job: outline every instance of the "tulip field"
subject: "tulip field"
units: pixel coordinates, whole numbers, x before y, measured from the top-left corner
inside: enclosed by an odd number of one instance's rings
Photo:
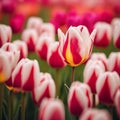
[[[120,6],[117,1],[112,0],[95,2],[95,0],[90,0],[89,3],[85,0],[68,1],[66,0],[59,1],[59,0],[52,1],[52,0],[11,0],[2,0],[0,3],[0,120],[120,120]]]

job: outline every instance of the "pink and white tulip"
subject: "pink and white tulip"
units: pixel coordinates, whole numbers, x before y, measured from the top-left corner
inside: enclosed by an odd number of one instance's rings
[[[120,86],[115,95],[114,102],[116,109],[119,117],[120,119]]]
[[[38,39],[38,35],[35,29],[25,29],[22,34],[22,40],[25,41],[28,47],[28,49],[30,52],[34,52],[35,50],[35,46]]]
[[[94,38],[96,31],[95,29],[90,35],[88,31],[88,30],[85,26],[79,25],[81,26],[75,27],[70,26],[65,35],[64,34],[59,28],[58,31],[58,35],[60,43],[60,49],[63,56],[65,60],[69,65],[73,66],[77,66],[83,63],[88,60],[89,56],[90,57],[93,45]]]
[[[41,32],[41,27],[43,23],[43,20],[39,17],[30,17],[27,22],[27,28],[31,28],[36,30],[39,35]]]
[[[56,68],[62,68],[66,66],[66,62],[65,62],[63,57],[59,49],[59,42],[56,41],[56,42],[51,43],[48,49],[47,60],[48,63],[51,67]]]
[[[12,41],[11,40],[12,34],[12,30],[9,26],[2,24],[0,24],[0,48],[4,43]]]
[[[98,47],[105,47],[109,46],[110,43],[112,38],[112,29],[110,24],[105,22],[97,22],[94,26],[94,27],[97,31],[96,36],[94,41],[94,45]]]
[[[32,91],[32,96],[34,103],[37,103],[35,104],[40,105],[41,101],[45,98],[54,98],[55,96],[56,90],[54,81],[52,77],[49,73],[40,73],[39,81],[38,78],[36,82],[35,80],[35,87]]]
[[[90,86],[92,93],[94,93],[95,95],[96,91],[96,82],[98,78],[101,74],[105,72],[105,68],[103,63],[99,60],[92,60],[90,59],[85,66],[84,70],[83,75],[84,82]]]
[[[36,46],[36,52],[39,57],[44,60],[47,60],[48,49],[50,45],[51,42],[54,42],[54,39],[45,34],[42,34],[39,38],[37,43]]]
[[[105,72],[99,76],[96,83],[96,88],[99,100],[101,102],[109,105],[110,103],[110,105],[113,104],[113,99],[114,101],[115,94],[117,90],[120,85],[120,78],[118,74],[116,73],[118,72]]]
[[[65,113],[64,106],[61,100],[57,99],[44,99],[41,104],[40,109],[38,115],[38,120],[65,120]]]
[[[111,120],[111,117],[108,111],[106,110],[93,109],[89,109],[85,111],[84,111],[80,117],[79,116],[79,120]]]
[[[104,65],[106,70],[107,70],[107,58],[105,54],[106,53],[92,53],[90,59],[96,60],[100,60]]]
[[[69,90],[68,99],[68,107],[70,112],[74,115],[78,116],[85,110],[91,107],[92,107],[93,100],[92,99],[92,93],[89,86],[87,84],[83,83],[76,81],[78,82],[73,82]]]
[[[116,71],[120,76],[120,52],[111,52],[109,55],[108,59],[108,63],[107,67],[109,71]]]
[[[12,43],[14,44],[18,47],[17,48],[20,52],[20,56],[19,60],[23,59],[21,58],[26,58],[28,54],[28,50],[27,45],[24,41],[18,40],[16,40]]]
[[[36,60],[32,60],[25,58],[27,59],[23,59],[19,61],[19,62],[12,73],[12,83],[14,88],[17,88],[23,91],[29,91],[33,90],[33,89],[35,86],[35,80],[38,79],[39,79],[39,74],[40,70],[39,69],[39,65],[37,61]]]

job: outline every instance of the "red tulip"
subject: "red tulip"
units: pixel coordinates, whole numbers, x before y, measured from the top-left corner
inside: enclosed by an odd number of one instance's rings
[[[120,80],[119,75],[115,72],[105,72],[99,76],[96,83],[96,88],[100,103],[101,102],[107,104],[113,104],[113,100],[115,96],[115,94],[117,90],[120,85]]]
[[[38,39],[38,35],[35,29],[27,29],[23,31],[22,36],[22,40],[25,41],[28,47],[28,50],[31,52],[35,51],[35,46]]]
[[[116,71],[120,76],[120,52],[111,52],[109,55],[108,59],[108,63],[107,67],[109,71]]]
[[[35,60],[30,60],[26,58],[27,59],[24,59],[20,60],[16,67],[15,68],[12,73],[12,83],[14,88],[17,88],[24,91],[29,91],[33,90],[33,89],[35,85],[35,80],[38,79],[39,79],[39,71],[40,73],[39,69],[39,65],[37,61]]]
[[[58,33],[58,35],[60,43],[60,49],[63,56],[65,60],[69,65],[73,66],[77,66],[85,62],[90,56],[92,49],[94,38],[96,31],[94,30],[91,34],[91,35],[89,34],[88,29],[84,26],[81,25],[77,27],[73,27],[71,26],[66,33],[66,34],[65,36],[59,28]]]
[[[103,63],[101,61],[97,60],[89,60],[85,66],[84,71],[83,75],[84,73],[84,82],[88,84],[90,86],[92,93],[96,93],[96,82],[98,78],[101,74],[105,72],[105,68]]]
[[[65,120],[65,115],[64,106],[61,100],[57,99],[44,99],[41,104],[40,109],[38,115],[38,120]]]
[[[68,107],[70,111],[73,115],[79,116],[84,110],[90,107],[92,107],[92,102],[93,104],[92,97],[92,93],[88,85],[84,83],[77,82],[73,82],[69,90],[68,99]]]
[[[53,81],[52,76],[48,73],[41,73],[40,76],[39,80],[37,79],[35,87],[32,91],[32,96],[33,100],[36,104],[40,105],[41,101],[45,98],[54,98],[55,96],[55,94],[56,90],[54,80]]]
[[[48,63],[51,67],[56,68],[61,68],[66,66],[66,64],[62,55],[59,49],[59,42],[54,42],[52,43],[51,43],[48,49],[47,60]]]
[[[0,48],[4,43],[9,42],[11,41],[12,33],[12,31],[10,27],[6,25],[2,24],[0,24]]]
[[[36,52],[39,57],[44,60],[47,60],[48,49],[50,45],[50,43],[54,41],[54,39],[45,34],[42,34],[39,38],[37,43],[36,46]]]
[[[112,37],[112,32],[111,25],[105,22],[97,22],[94,26],[94,27],[97,31],[96,36],[94,41],[94,45],[98,47],[106,47],[110,44]]]
[[[111,117],[108,111],[106,110],[93,109],[89,109],[83,112],[83,113],[79,118],[79,120],[111,120]]]

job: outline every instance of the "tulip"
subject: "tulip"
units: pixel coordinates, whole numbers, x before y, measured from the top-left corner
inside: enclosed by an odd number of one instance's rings
[[[96,82],[98,78],[101,74],[105,72],[105,68],[103,63],[101,61],[97,60],[89,60],[85,66],[83,74],[84,82],[88,84],[90,86],[92,93],[94,93],[95,95],[96,91]]]
[[[101,74],[98,78],[96,84],[96,88],[99,100],[99,101],[108,105],[112,105],[113,103],[113,99],[115,96],[116,91],[120,85],[120,79],[118,74],[116,73],[118,72],[105,72]]]
[[[107,110],[91,109],[89,109],[83,112],[83,113],[79,118],[79,120],[111,120],[111,117]]]
[[[39,17],[30,17],[27,22],[27,28],[31,28],[36,30],[39,35],[41,31],[41,27],[43,23],[43,20]]]
[[[31,52],[35,51],[35,46],[38,39],[38,35],[35,29],[27,29],[23,31],[22,36],[22,40],[25,41],[28,47],[28,50]]]
[[[54,39],[50,37],[45,34],[42,34],[39,38],[37,43],[36,46],[36,52],[39,57],[44,60],[47,60],[48,49],[50,45],[50,43],[54,41]]]
[[[12,73],[12,83],[14,88],[17,88],[23,91],[29,91],[33,90],[33,89],[35,85],[35,80],[38,79],[39,73],[39,65],[37,61],[35,60],[30,60],[26,58],[21,60],[20,60],[16,67],[15,68]]]
[[[27,45],[24,41],[18,40],[16,40],[12,43],[14,44],[18,47],[17,48],[20,52],[20,56],[19,60],[23,59],[21,58],[26,58],[28,54],[28,50]]]
[[[108,59],[108,63],[107,67],[109,71],[116,71],[120,76],[120,52],[111,52],[109,55]]]
[[[107,70],[107,58],[105,54],[106,53],[92,53],[90,59],[96,60],[100,60],[104,65],[105,66],[105,70]]]
[[[6,25],[2,24],[0,24],[0,48],[4,43],[9,42],[11,41],[12,33],[12,31],[10,27]]]
[[[45,98],[54,98],[55,96],[55,94],[56,90],[54,81],[52,77],[49,73],[40,73],[40,77],[38,82],[38,80],[36,81],[36,85],[34,89],[32,91],[32,96],[34,103],[37,103],[35,104],[40,105],[42,100]]]
[[[66,64],[62,55],[59,49],[59,42],[56,41],[56,42],[51,43],[48,49],[47,60],[48,64],[52,67],[55,68],[59,69],[57,68],[62,68],[66,66]]]
[[[65,120],[65,115],[64,106],[61,100],[57,99],[44,99],[41,104],[40,109],[38,115],[38,120]]]
[[[73,82],[69,90],[68,99],[68,107],[70,112],[74,115],[78,116],[86,109],[92,107],[92,101],[93,103],[92,98],[92,93],[89,86],[87,84],[78,82]]]
[[[116,108],[119,118],[120,118],[120,86],[115,95],[114,101],[114,105],[115,103]]]
[[[115,26],[116,27],[119,23],[120,25],[120,18],[115,17],[115,18],[112,19],[111,23],[113,30]]]
[[[69,27],[68,31],[67,31],[65,36],[64,34],[59,28],[58,31],[58,35],[60,43],[60,49],[63,56],[65,60],[69,65],[74,66],[74,67],[79,65],[85,62],[90,56],[92,49],[94,38],[96,31],[94,30],[91,34],[91,35],[89,34],[88,29],[84,26],[81,25],[77,27]]]
[[[94,41],[94,45],[98,47],[106,47],[110,44],[112,37],[112,32],[111,25],[105,22],[97,22],[94,26],[94,27],[97,31],[96,36]]]

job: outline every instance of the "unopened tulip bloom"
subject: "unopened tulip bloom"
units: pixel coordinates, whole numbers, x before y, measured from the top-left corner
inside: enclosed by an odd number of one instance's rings
[[[0,48],[4,43],[9,42],[11,41],[12,33],[12,31],[10,27],[6,25],[2,24],[0,24]]]
[[[93,109],[89,109],[83,112],[83,113],[79,118],[79,120],[111,120],[111,117],[108,111],[106,110]]]
[[[115,96],[116,91],[120,85],[120,79],[118,74],[116,73],[118,72],[105,72],[101,74],[98,78],[96,84],[96,88],[99,100],[101,102],[110,105],[108,104],[113,104],[113,100]]]
[[[74,115],[78,116],[86,109],[92,107],[92,102],[93,104],[92,97],[92,93],[89,86],[87,84],[79,82],[73,82],[69,90],[68,99],[68,107],[70,112]]]
[[[119,116],[120,119],[120,86],[115,95],[114,102],[114,103],[116,107],[117,112]]]
[[[12,83],[14,88],[17,88],[24,91],[29,91],[33,90],[33,89],[35,85],[35,80],[39,78],[39,71],[40,73],[39,69],[39,65],[37,61],[35,60],[30,60],[26,58],[21,60],[20,60],[16,67],[15,68],[12,73]]]
[[[41,104],[40,109],[38,115],[38,120],[65,120],[65,113],[64,106],[61,100],[57,99],[44,99]]]
[[[20,56],[19,60],[23,59],[21,58],[26,58],[28,54],[28,50],[27,45],[24,41],[18,40],[16,40],[12,43],[14,44],[18,47],[17,48],[20,52]]]
[[[116,71],[120,76],[120,52],[112,52],[109,54],[108,61],[108,65],[107,66],[109,71]]]
[[[97,30],[94,42],[94,45],[98,47],[106,47],[110,44],[112,37],[112,32],[111,25],[109,23],[103,22],[97,22],[94,26],[95,29]]]
[[[50,45],[50,43],[54,41],[54,39],[45,34],[42,34],[38,39],[38,41],[36,45],[36,52],[39,57],[44,60],[47,60],[48,49]]]
[[[27,28],[31,28],[36,30],[39,35],[41,32],[41,27],[43,23],[43,20],[39,17],[30,17],[27,22]]]
[[[105,68],[103,63],[101,61],[97,60],[90,60],[86,62],[88,63],[85,65],[85,66],[83,74],[84,80],[84,82],[88,84],[90,86],[92,93],[96,93],[96,82],[99,76],[100,75],[105,72]]]
[[[60,49],[63,56],[66,62],[70,65],[74,67],[79,65],[83,63],[90,57],[93,45],[94,38],[96,31],[95,29],[91,34],[91,35],[89,34],[88,29],[84,26],[81,25],[77,27],[72,27],[71,25],[67,31],[65,36],[64,34],[59,28],[58,31],[58,35],[60,43]]]
[[[10,63],[13,62],[13,58],[14,60],[13,55],[11,52],[7,52],[3,50],[0,49],[0,83],[3,83],[9,79],[11,75],[13,67]]]
[[[49,73],[40,73],[40,77],[39,80],[35,81],[36,82],[35,87],[32,91],[32,97],[34,102],[38,105],[40,105],[41,101],[45,98],[54,98],[55,96],[56,90],[54,81],[52,77]]]
[[[51,67],[56,68],[61,68],[66,66],[66,64],[62,55],[59,49],[59,42],[56,41],[56,42],[51,43],[48,49],[47,60],[48,63]]]
[[[106,53],[92,53],[90,59],[96,60],[100,60],[104,65],[106,70],[107,70],[107,58],[105,54]]]
[[[35,51],[35,46],[38,39],[38,35],[35,29],[25,29],[22,34],[22,40],[25,41],[28,47],[28,50],[31,52]]]

